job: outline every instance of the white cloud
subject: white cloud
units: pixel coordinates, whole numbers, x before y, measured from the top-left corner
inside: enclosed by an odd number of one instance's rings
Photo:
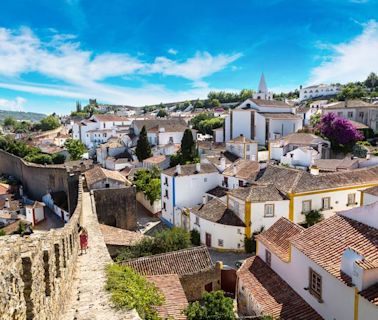
[[[95,54],[90,51],[82,50],[74,35],[66,34],[55,34],[50,41],[42,41],[28,28],[22,28],[18,30],[11,30],[0,27],[0,75],[7,76],[17,76],[29,72],[35,72],[70,83],[78,83],[103,80],[107,78],[135,74],[152,74],[156,73],[184,78],[195,81],[199,80],[221,70],[240,57],[240,54],[229,55],[225,54],[213,55],[207,52],[197,52],[194,57],[182,61],[174,60],[164,57],[156,57],[153,63],[143,61],[138,57],[133,57],[125,53],[109,53]]]
[[[24,110],[24,106],[27,100],[21,97],[17,97],[13,100],[3,99],[0,98],[0,109],[3,110],[19,111],[23,111]]]
[[[169,54],[176,55],[177,55],[178,51],[172,48],[171,48],[167,51]]]
[[[355,81],[364,80],[370,72],[374,72],[378,73],[378,24],[374,19],[365,24],[362,33],[349,42],[342,43],[334,45],[328,45],[327,49],[331,50],[331,55],[326,57],[325,61],[317,67],[312,70],[310,80],[308,84],[337,82],[344,83],[351,81]]]

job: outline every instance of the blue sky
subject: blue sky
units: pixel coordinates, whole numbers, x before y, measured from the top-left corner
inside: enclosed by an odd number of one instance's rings
[[[256,89],[261,72],[265,74],[269,88],[275,91],[285,91],[296,88],[301,84],[344,82],[364,79],[370,71],[378,72],[378,0],[281,1],[277,0],[254,1],[250,0],[155,1],[137,0],[1,0],[0,5],[0,109],[21,110],[48,113],[67,113],[74,108],[76,99],[85,104],[88,98],[96,98],[100,102],[140,105],[205,97],[209,90],[239,90],[243,88]]]

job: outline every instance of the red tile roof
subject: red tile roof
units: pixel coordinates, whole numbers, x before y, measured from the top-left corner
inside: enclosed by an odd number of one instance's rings
[[[242,282],[242,290],[250,294],[254,298],[254,302],[258,309],[260,309],[263,315],[270,315],[275,318],[285,320],[305,320],[322,319],[322,317],[303,300],[294,290],[257,256],[247,259],[237,273],[238,277]]]
[[[291,241],[292,245],[332,275],[342,281],[348,283],[348,278],[340,271],[341,267],[341,261],[342,255],[345,249],[350,248],[360,253],[371,264],[377,265],[378,261],[378,230],[365,224],[359,222],[337,214],[307,229]]]
[[[167,253],[144,257],[121,262],[121,264],[130,266],[136,271],[143,275],[151,275],[174,274],[183,275],[194,274],[203,271],[212,269],[214,265],[212,261],[207,247],[203,246],[195,247]]]
[[[105,243],[109,245],[130,246],[134,245],[145,237],[143,234],[136,232],[127,230],[106,225],[102,224],[100,224],[100,229],[103,235]]]
[[[183,289],[179,278],[177,274],[168,274],[166,275],[161,275],[147,276],[148,281],[153,282],[156,286],[165,297],[165,302],[160,306],[156,307],[159,315],[162,319],[167,319],[171,318],[177,320],[184,320],[188,318],[182,313],[184,309],[188,306],[188,302],[185,293]]]
[[[278,221],[274,223],[271,227],[262,233],[256,236],[257,240],[262,242],[265,246],[281,259],[281,260],[288,261],[290,252],[290,240],[291,238],[300,234],[304,231],[304,228],[298,225],[291,222],[287,219],[282,216]]]
[[[376,284],[369,287],[364,290],[362,290],[359,294],[366,299],[377,306],[378,306],[378,283],[376,283]]]

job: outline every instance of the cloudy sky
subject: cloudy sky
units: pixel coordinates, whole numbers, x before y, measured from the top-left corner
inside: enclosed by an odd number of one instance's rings
[[[85,104],[89,98],[96,98],[100,102],[143,106],[149,104],[205,97],[210,90],[237,90],[257,87],[260,74],[264,72],[269,87],[275,91],[287,91],[308,84],[364,80],[371,71],[378,72],[378,0],[319,0],[294,1],[266,0],[262,1],[242,0],[193,0],[187,1],[147,0],[1,0],[0,5],[0,109],[32,111],[47,113],[67,113],[74,108],[76,99]]]

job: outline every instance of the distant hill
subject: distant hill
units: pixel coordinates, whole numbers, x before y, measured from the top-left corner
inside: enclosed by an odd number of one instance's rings
[[[20,121],[25,120],[33,122],[37,122],[39,121],[46,116],[45,114],[29,112],[13,111],[4,110],[0,110],[0,124],[4,122],[2,121],[7,117],[11,117],[15,119]]]

